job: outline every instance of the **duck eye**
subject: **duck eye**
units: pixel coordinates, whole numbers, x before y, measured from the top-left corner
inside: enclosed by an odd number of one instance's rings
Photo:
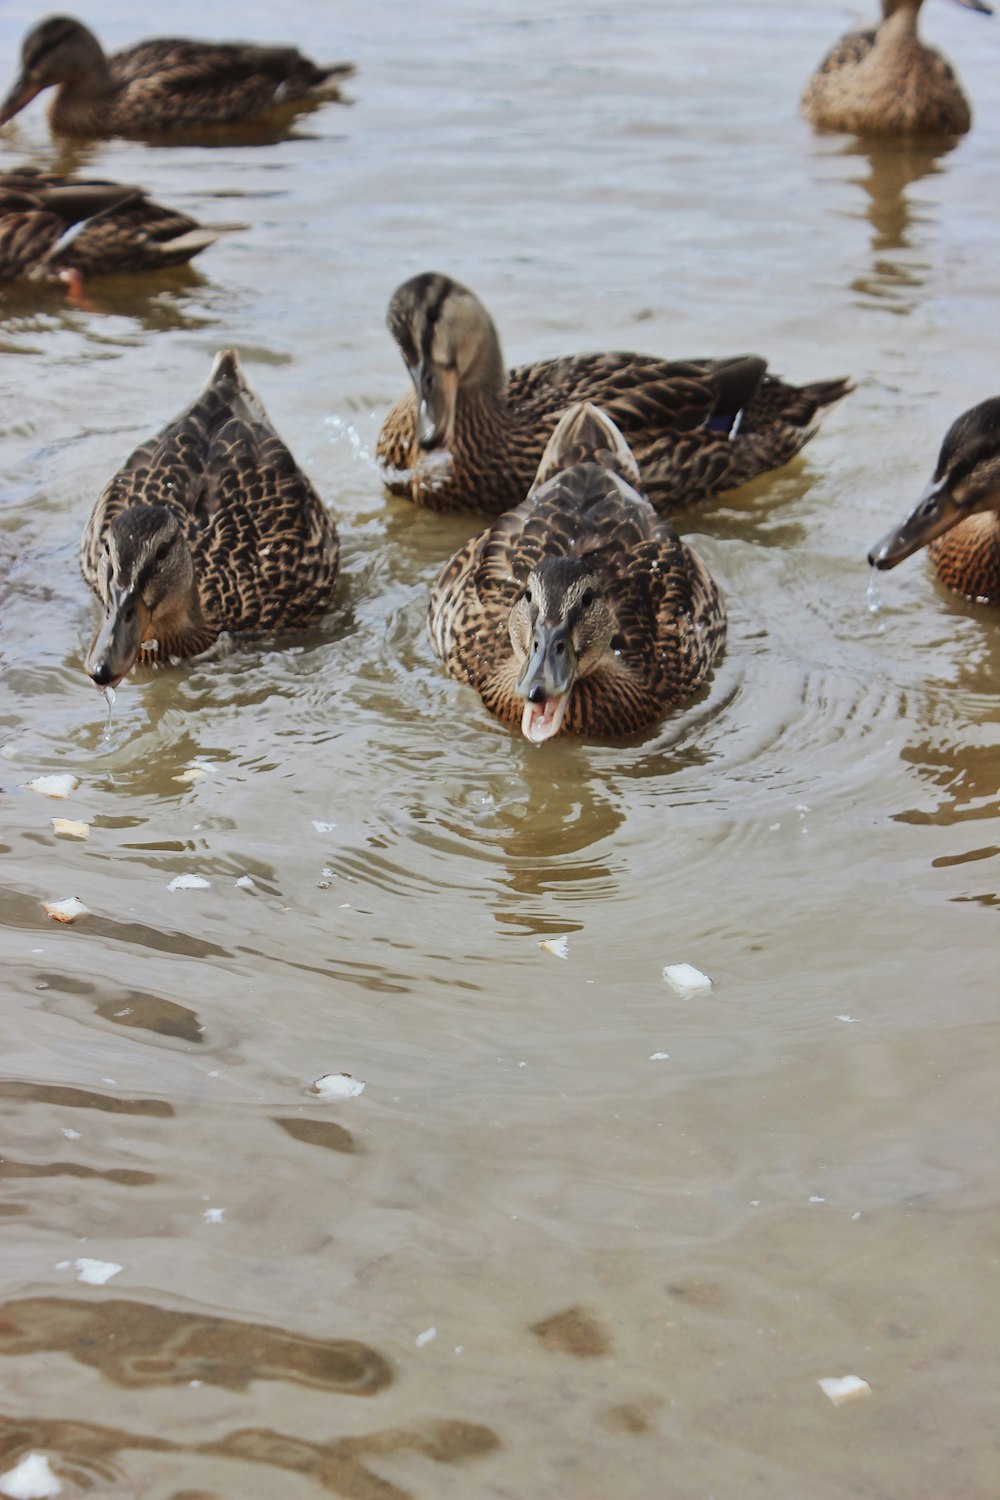
[[[593,603],[596,597],[595,591],[588,587],[583,593],[581,597],[581,606],[586,609]]]
[[[529,589],[525,589],[521,597],[529,606],[532,602],[532,595]]]

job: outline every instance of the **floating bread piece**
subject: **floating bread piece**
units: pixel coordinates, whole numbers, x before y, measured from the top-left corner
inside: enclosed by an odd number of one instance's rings
[[[207,777],[208,773],[207,769],[203,766],[195,763],[172,778],[174,782],[185,784],[194,784]]]
[[[42,909],[50,919],[66,924],[74,923],[83,917],[90,914],[90,909],[76,897],[71,897],[61,900],[41,903]]]
[[[818,1383],[825,1394],[836,1406],[851,1400],[871,1393],[871,1386],[863,1379],[853,1374],[841,1377],[820,1378]]]
[[[202,889],[210,887],[210,881],[199,875],[192,873],[185,873],[174,877],[168,884],[167,889],[173,891],[191,889]]]
[[[346,1072],[320,1077],[310,1087],[310,1091],[322,1098],[349,1098],[359,1096],[366,1087],[365,1081],[356,1079]]]
[[[0,1475],[0,1494],[14,1500],[48,1500],[62,1493],[62,1485],[50,1466],[48,1459],[44,1454],[31,1451],[15,1467]]]
[[[564,935],[556,938],[539,940],[538,947],[564,960],[568,960],[568,936]]]
[[[78,1280],[83,1283],[93,1285],[104,1285],[114,1276],[118,1274],[124,1269],[121,1264],[84,1257],[76,1259],[75,1264]]]
[[[662,973],[665,980],[679,995],[686,996],[709,992],[714,985],[710,977],[687,962],[664,966]]]
[[[81,840],[89,840],[90,832],[90,825],[83,821],[57,817],[53,817],[51,821],[54,832],[57,836]]]
[[[41,775],[25,785],[25,789],[31,790],[46,796],[59,799],[67,799],[79,785],[79,778],[69,773]]]

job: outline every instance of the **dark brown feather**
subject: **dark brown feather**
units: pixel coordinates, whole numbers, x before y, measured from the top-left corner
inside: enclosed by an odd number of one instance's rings
[[[115,518],[130,507],[166,506],[178,520],[191,551],[201,612],[213,638],[223,631],[269,631],[308,624],[329,609],[337,572],[339,544],[333,519],[273,428],[255,393],[246,385],[234,350],[218,355],[211,379],[195,401],[161,432],[138,447],[102,492],[85,529],[81,546],[81,566],[86,581],[99,593],[99,569],[107,535]],[[173,654],[189,654],[183,648],[171,643]]]
[[[508,723],[520,722],[525,702],[513,691],[520,667],[507,629],[510,612],[533,571],[545,558],[574,557],[585,559],[618,621],[613,645],[596,670],[575,680],[563,726],[565,732],[618,737],[639,731],[690,696],[706,678],[724,645],[726,620],[718,589],[703,563],[602,452],[568,452],[568,467],[545,475],[529,497],[461,549],[443,569],[433,589],[429,609],[429,627],[434,647],[451,675],[475,688],[489,710]]]
[[[40,89],[54,84],[58,87],[49,115],[54,128],[73,134],[138,136],[143,137],[186,130],[243,125],[276,110],[299,109],[338,97],[338,84],[354,72],[353,64],[316,65],[293,47],[208,42],[166,37],[140,43],[107,57],[91,31],[72,17],[48,17],[28,33],[22,46],[22,72],[5,101],[4,118],[10,118]]]
[[[390,410],[379,436],[378,455],[388,489],[432,510],[450,511],[468,508],[497,514],[518,504],[526,496],[546,444],[567,405],[590,401],[607,413],[633,449],[650,502],[664,514],[733,487],[791,459],[815,432],[825,411],[852,388],[847,380],[824,381],[797,388],[766,374],[766,362],[754,356],[669,361],[629,351],[569,356],[513,368],[493,384],[459,383],[448,462],[437,452],[428,457],[417,440],[417,403],[411,390]],[[409,363],[428,320],[427,303],[436,298],[438,304],[454,293],[471,300],[473,295],[448,278],[429,273],[399,288],[390,307],[389,325]],[[484,339],[491,339],[497,372],[503,369],[497,333],[477,298]]]
[[[154,202],[141,189],[100,180],[75,180],[54,174],[25,171],[0,174],[0,281],[23,277],[35,280],[55,280],[67,269],[87,274],[154,270],[185,263],[235,225],[207,229],[185,214]]]

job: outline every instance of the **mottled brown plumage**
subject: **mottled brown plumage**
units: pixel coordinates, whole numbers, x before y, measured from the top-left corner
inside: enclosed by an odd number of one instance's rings
[[[947,432],[932,479],[911,515],[879,541],[869,554],[869,563],[881,569],[889,569],[925,545],[939,576],[948,587],[972,599],[987,603],[1000,603],[1000,396],[983,402],[961,415]]]
[[[49,114],[53,128],[68,134],[142,137],[209,127],[236,126],[255,121],[275,110],[303,109],[338,96],[337,84],[355,71],[352,63],[317,66],[292,47],[205,42],[167,37],[138,44],[108,57],[89,28],[70,16],[52,16],[38,23],[23,40],[21,71],[0,108],[0,124],[6,123],[45,87],[58,86]]]
[[[802,97],[802,112],[816,128],[872,135],[960,135],[970,130],[971,118],[970,106],[949,62],[935,49],[920,42],[917,26],[922,0],[882,0],[883,19],[878,27],[848,33],[834,45],[808,83]],[[968,8],[989,14],[991,8],[981,0],[957,0]]]
[[[725,612],[715,583],[702,562],[644,497],[635,460],[623,438],[603,412],[584,402],[566,411],[548,445],[529,496],[461,549],[444,568],[433,589],[428,613],[432,643],[451,675],[475,688],[489,710],[508,723],[520,723],[525,736],[537,744],[560,732],[604,736],[624,736],[645,728],[691,695],[706,678],[725,642]]]
[[[185,263],[227,231],[244,226],[224,225],[207,228],[185,214],[154,202],[139,188],[101,180],[75,180],[58,174],[24,170],[0,174],[0,281],[23,278],[39,281],[68,280],[91,274],[156,270]]]
[[[105,605],[106,617],[88,654],[86,670],[99,686],[115,685],[138,659],[147,664],[195,655],[210,647],[222,632],[266,632],[309,624],[328,609],[336,577],[339,549],[335,524],[243,377],[235,350],[218,354],[209,381],[195,401],[156,436],[140,446],[103,490],[85,529],[80,550],[83,575]]]
[[[589,400],[606,411],[632,448],[652,505],[665,513],[725,490],[788,461],[814,433],[825,410],[851,389],[846,380],[825,381],[796,389],[766,374],[766,361],[753,356],[671,362],[635,353],[597,353],[535,363],[505,372],[497,331],[481,302],[468,289],[438,273],[424,273],[398,288],[389,305],[388,323],[415,385],[389,412],[379,436],[378,455],[388,489],[430,509],[449,511],[467,508],[499,513],[516,505],[526,496],[546,444],[566,405]]]

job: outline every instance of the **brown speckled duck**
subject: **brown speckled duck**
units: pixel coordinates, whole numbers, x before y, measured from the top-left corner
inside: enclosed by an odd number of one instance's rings
[[[105,606],[105,617],[87,656],[85,669],[99,687],[115,686],[138,660],[145,665],[196,655],[208,649],[223,632],[265,632],[310,624],[329,608],[337,571],[339,547],[334,521],[272,426],[256,395],[245,381],[234,350],[218,353],[208,382],[196,400],[156,436],[140,446],[103,490],[85,529],[80,550],[83,575]]]
[[[636,460],[610,418],[589,402],[567,409],[550,438],[529,496],[456,553],[437,579],[428,609],[432,644],[451,675],[475,688],[489,710],[538,745],[561,733],[603,736],[628,736],[651,724],[689,697],[707,677],[725,642],[726,616],[717,586],[703,563],[643,496]]]
[[[918,18],[922,0],[882,0],[883,19],[878,27],[847,33],[828,53],[808,83],[802,97],[802,111],[816,128],[872,135],[960,135],[970,130],[971,118],[970,106],[950,64],[938,51],[922,43],[918,34]],[[960,5],[990,15],[991,7],[982,0],[956,0]]]
[[[633,449],[650,502],[665,512],[736,486],[791,459],[814,433],[825,410],[851,389],[847,380],[831,380],[796,388],[766,374],[766,361],[753,356],[671,362],[630,352],[580,355],[526,365],[506,372],[496,329],[484,306],[472,292],[444,275],[425,272],[400,286],[391,299],[387,320],[414,385],[387,415],[378,441],[378,456],[387,488],[428,508],[445,511],[468,508],[500,513],[524,499],[551,434],[566,406],[585,399],[602,407]]]
[[[0,108],[0,125],[6,123],[46,87],[58,86],[48,115],[54,130],[77,135],[142,137],[221,126],[233,127],[255,121],[275,110],[302,109],[339,96],[337,85],[355,71],[352,63],[317,66],[292,47],[207,42],[169,38],[140,43],[107,57],[91,30],[70,16],[53,16],[40,21],[24,38],[20,73]]]
[[[22,278],[38,281],[65,281],[78,290],[84,275],[156,270],[185,263],[224,233],[243,226],[223,225],[207,228],[182,213],[159,205],[138,188],[100,180],[75,180],[60,175],[27,170],[0,174],[0,281]]]
[[[944,440],[932,479],[911,515],[879,541],[869,554],[869,564],[880,569],[891,569],[912,553],[926,545],[941,582],[964,596],[985,603],[1000,603],[1000,396],[971,408],[954,422]]]

